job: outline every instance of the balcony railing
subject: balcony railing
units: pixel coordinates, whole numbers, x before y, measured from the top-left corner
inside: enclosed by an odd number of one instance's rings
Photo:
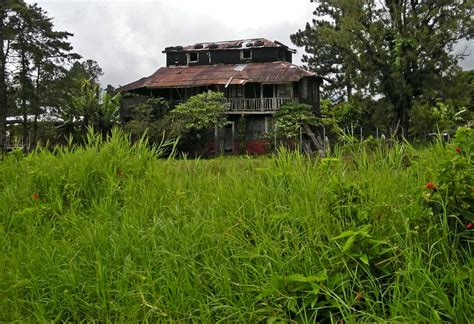
[[[280,98],[277,97],[273,98],[251,98],[253,99],[245,98],[226,98],[225,100],[228,104],[228,111],[233,112],[266,112],[275,111],[279,109],[283,105],[289,103],[294,103],[298,102],[298,98]]]
[[[297,103],[299,98],[289,98],[275,97],[273,98],[224,98],[223,101],[228,105],[227,108],[228,113],[239,113],[243,112],[256,113],[267,113],[276,111],[283,105],[289,103]],[[131,117],[133,114],[133,107],[146,101],[146,97],[137,97],[135,98],[124,98],[122,101],[122,117]],[[186,101],[187,100],[175,100],[170,103],[175,106]]]

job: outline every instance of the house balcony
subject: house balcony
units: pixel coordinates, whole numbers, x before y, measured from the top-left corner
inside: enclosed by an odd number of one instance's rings
[[[274,97],[272,98],[228,98],[224,99],[227,104],[227,114],[243,114],[241,113],[251,114],[274,113],[282,106],[288,103],[297,103],[299,98],[292,98]]]
[[[298,98],[280,97],[270,97],[268,98],[224,98],[223,101],[227,105],[226,114],[272,114],[279,110],[282,105],[289,103],[297,103],[299,102]],[[142,97],[123,98],[121,112],[122,118],[132,118],[133,114],[133,107],[146,101],[147,97],[141,96]],[[186,102],[186,100],[174,100],[170,102],[174,106]]]

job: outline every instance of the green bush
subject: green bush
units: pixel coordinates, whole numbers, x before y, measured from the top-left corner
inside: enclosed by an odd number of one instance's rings
[[[277,136],[282,137],[289,139],[294,139],[298,137],[300,133],[300,129],[303,123],[310,125],[317,125],[317,118],[311,110],[310,106],[304,104],[294,103],[289,103],[282,106],[274,115],[274,122],[276,126],[277,130]]]
[[[458,232],[470,233],[474,219],[474,129],[468,128],[460,128],[456,131],[453,143],[448,145],[449,150],[447,154],[439,158],[437,173],[426,185],[426,191],[424,195],[424,199],[432,209],[434,214],[448,217],[450,230]]]

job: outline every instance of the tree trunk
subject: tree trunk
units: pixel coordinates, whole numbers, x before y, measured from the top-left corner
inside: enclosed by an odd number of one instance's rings
[[[37,136],[38,122],[38,118],[40,111],[39,95],[40,75],[40,66],[38,66],[37,69],[37,73],[36,84],[34,92],[33,104],[34,114],[33,130],[32,135],[32,140],[30,146],[31,149],[35,148],[37,143]]]
[[[0,150],[3,150],[5,142],[6,128],[7,106],[6,76],[6,56],[4,50],[4,28],[5,12],[3,8],[0,8]]]
[[[28,109],[26,100],[27,66],[26,61],[26,57],[24,51],[22,51],[21,56],[21,67],[20,76],[21,92],[20,90],[21,96],[21,109],[23,117],[22,129],[23,127],[22,137],[23,147],[28,141],[29,134],[28,115]]]
[[[411,102],[410,98],[406,97],[405,98],[401,98],[394,103],[395,105],[398,121],[397,137],[406,137],[408,133],[408,131],[410,124],[408,112],[410,108],[411,104]]]

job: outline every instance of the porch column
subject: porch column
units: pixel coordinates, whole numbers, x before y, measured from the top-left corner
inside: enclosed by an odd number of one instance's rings
[[[277,109],[277,105],[276,94],[277,96],[276,88],[276,84],[273,84],[273,91],[272,106],[272,110],[276,110]]]

